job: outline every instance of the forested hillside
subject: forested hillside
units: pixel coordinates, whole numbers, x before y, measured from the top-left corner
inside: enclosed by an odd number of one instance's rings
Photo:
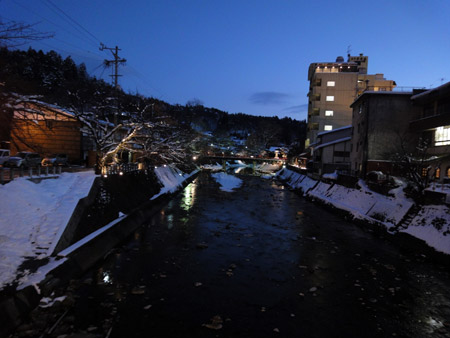
[[[172,105],[162,101],[137,94],[126,93],[120,89],[116,91],[112,85],[102,80],[89,75],[84,64],[77,65],[70,56],[64,59],[57,53],[53,51],[47,53],[30,49],[26,51],[17,50],[11,51],[3,47],[0,51],[0,80],[2,91],[30,95],[38,95],[42,101],[69,109],[74,109],[93,112],[103,119],[113,121],[112,117],[117,108],[117,99],[120,112],[119,118],[125,119],[131,114],[143,111],[149,120],[168,115],[175,122],[202,132],[208,131],[219,137],[225,137],[234,136],[248,140],[252,144],[266,146],[284,144],[288,145],[294,143],[302,144],[305,138],[306,126],[305,121],[298,121],[287,118],[280,119],[276,117],[260,117],[243,114],[231,114],[193,102],[183,105]]]

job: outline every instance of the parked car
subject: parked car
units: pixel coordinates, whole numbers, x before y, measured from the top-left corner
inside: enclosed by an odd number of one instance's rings
[[[67,166],[68,164],[68,158],[67,154],[53,154],[51,155],[46,157],[41,161],[42,166]]]
[[[35,167],[40,165],[41,161],[41,157],[38,153],[28,152],[20,152],[15,155],[16,156],[11,157],[5,162],[5,166],[21,168],[22,167]]]
[[[10,156],[10,151],[7,149],[0,149],[0,165],[4,165],[5,162],[9,160]]]

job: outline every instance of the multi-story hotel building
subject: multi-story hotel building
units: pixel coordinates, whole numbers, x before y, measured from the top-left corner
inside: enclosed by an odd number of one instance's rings
[[[382,74],[367,75],[369,57],[362,54],[358,56],[352,56],[348,55],[347,63],[342,56],[337,57],[336,62],[319,62],[310,64],[308,74],[308,78],[310,85],[308,96],[308,119],[307,138],[304,147],[308,147],[316,142],[318,133],[335,129],[350,125],[352,121],[352,110],[350,106],[355,99],[362,93],[367,90],[374,91],[391,91],[396,85],[394,81],[385,79]]]

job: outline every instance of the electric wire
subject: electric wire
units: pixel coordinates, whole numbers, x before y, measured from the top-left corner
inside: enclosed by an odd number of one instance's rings
[[[97,44],[101,43],[101,41],[89,31],[67,14],[61,9],[57,6],[50,0],[43,0],[48,4],[49,4],[65,17],[71,21],[72,23],[76,25],[80,28],[96,41]],[[73,26],[71,27],[73,27],[79,31],[80,30]]]
[[[20,3],[16,0],[12,0],[16,5],[22,8],[38,17],[56,27],[70,34],[80,40],[84,42],[92,43],[92,41],[88,40],[83,36],[81,32],[77,31],[78,35],[73,31],[69,30],[65,27],[64,27],[49,19],[43,16],[39,13],[32,9]],[[95,44],[96,47],[99,44]]]
[[[161,99],[161,98],[166,96],[164,92],[161,90],[157,88],[148,81],[148,76],[146,76],[132,66],[128,64],[124,66],[124,70],[128,70],[129,74],[135,77],[148,86],[151,91],[155,91],[159,93],[160,94],[159,98]]]
[[[11,0],[17,5],[30,12],[40,18],[72,35],[78,39],[84,42],[97,47],[101,42],[95,35],[85,28],[54,3],[50,0],[40,0],[43,4],[59,17],[66,22],[72,27],[74,31],[70,30],[43,16],[32,9],[20,3],[16,0]],[[148,81],[146,76],[131,66],[128,65],[124,67],[129,69],[128,73],[146,85],[151,92],[155,91],[159,93],[159,99],[166,96],[161,90],[157,88]],[[58,47],[56,47],[42,41],[38,41],[38,43],[69,55],[72,55],[97,61],[99,60],[91,56],[81,55],[72,51],[68,51]],[[88,53],[103,58],[103,56],[101,55],[82,48],[63,40],[53,37],[52,39],[84,53]],[[103,75],[107,67],[102,63],[91,70],[91,73],[95,73],[99,68],[103,66],[100,78],[103,78]]]

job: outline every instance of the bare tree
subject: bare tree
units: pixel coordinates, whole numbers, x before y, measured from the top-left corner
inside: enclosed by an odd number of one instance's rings
[[[429,146],[428,141],[421,138],[420,137],[413,151],[408,151],[408,145],[405,139],[401,139],[400,146],[400,151],[392,156],[395,163],[400,168],[401,174],[411,182],[420,195],[428,185],[430,181],[430,179],[434,177],[438,168],[439,168],[440,164],[435,158],[429,155],[428,150]]]
[[[22,45],[30,41],[39,40],[50,38],[54,36],[53,34],[45,32],[40,32],[34,29],[36,24],[26,24],[20,23],[13,21],[0,21],[0,46],[5,47],[17,47]]]

